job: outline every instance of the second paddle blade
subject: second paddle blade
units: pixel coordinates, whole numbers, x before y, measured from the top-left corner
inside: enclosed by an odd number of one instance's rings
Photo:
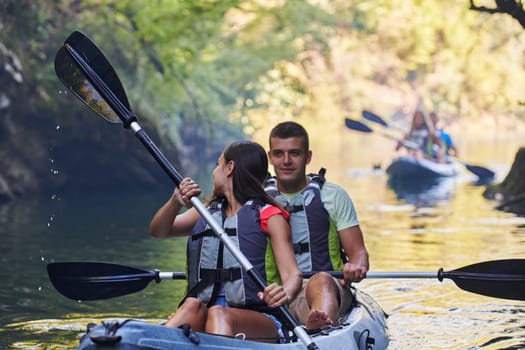
[[[137,292],[145,288],[149,282],[156,279],[155,273],[127,266],[96,262],[58,262],[48,264],[47,267],[49,277],[54,287],[63,295],[74,300],[97,300],[111,298]]]
[[[456,285],[464,290],[483,295],[499,298],[517,300],[525,300],[525,261],[522,259],[505,259],[485,262],[474,264],[452,271],[443,273],[442,277],[452,279]]]

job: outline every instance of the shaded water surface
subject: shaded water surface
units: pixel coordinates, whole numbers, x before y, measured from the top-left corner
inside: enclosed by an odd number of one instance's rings
[[[164,281],[157,285],[153,282],[142,292],[105,301],[79,302],[67,299],[56,292],[47,279],[46,264],[53,261],[74,260],[88,260],[105,261],[167,271],[184,271],[185,239],[158,240],[150,239],[147,232],[149,221],[155,211],[170,194],[169,193],[141,195],[97,195],[62,198],[57,196],[31,201],[23,201],[0,207],[0,246],[2,267],[0,274],[0,349],[67,349],[74,348],[87,323],[118,317],[162,320],[175,309],[182,296],[186,284],[182,281]],[[440,267],[450,270],[481,261],[525,257],[525,219],[494,210],[495,203],[485,200],[481,195],[483,188],[474,186],[469,178],[460,178],[422,192],[396,192],[387,185],[386,177],[381,173],[350,168],[338,181],[350,192],[356,205],[371,258],[371,271],[437,271]],[[525,349],[525,303],[486,297],[462,291],[450,281],[393,279],[368,279],[359,286],[374,297],[389,315],[389,324],[392,337],[391,349]]]

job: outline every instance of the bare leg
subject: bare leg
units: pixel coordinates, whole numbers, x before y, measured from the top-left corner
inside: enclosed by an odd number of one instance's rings
[[[306,322],[306,328],[313,329],[337,323],[337,315],[339,310],[340,300],[339,292],[334,280],[331,275],[322,272],[313,276],[308,283],[306,290],[306,298],[311,309]]]
[[[275,343],[279,340],[277,330],[273,321],[262,313],[252,310],[233,308],[227,308],[220,306],[212,306],[209,310],[205,330],[209,333],[230,336],[240,333],[244,333],[247,339],[264,342]]]
[[[204,331],[206,320],[207,308],[199,299],[188,297],[184,302],[176,311],[176,312],[170,315],[165,325],[169,327],[179,327],[184,324],[189,324],[192,329],[198,331]]]

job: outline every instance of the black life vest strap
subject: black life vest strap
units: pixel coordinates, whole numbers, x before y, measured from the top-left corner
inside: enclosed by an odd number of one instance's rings
[[[210,236],[214,236],[215,234],[212,229],[209,229],[197,234],[191,236],[191,240],[195,240],[200,239],[204,237]],[[235,228],[226,228],[225,230],[224,228],[225,233],[229,236],[235,236],[237,233]]]
[[[196,284],[188,291],[187,295],[194,297],[198,295],[198,292],[209,286],[213,284],[221,284],[225,282],[238,280],[242,278],[242,273],[240,268],[234,268],[224,269],[218,268],[220,269],[201,269],[200,274],[201,280]]]
[[[312,181],[318,183],[321,189],[326,181],[325,174],[326,174],[326,170],[324,167],[320,168],[320,169],[318,174],[312,173],[311,173],[307,175],[310,179],[310,181]]]
[[[287,212],[291,214],[294,213],[299,212],[304,210],[304,206],[302,205],[286,205],[284,208]]]
[[[293,249],[295,254],[302,254],[308,252],[309,252],[309,244],[308,242],[305,242],[301,243],[294,243],[293,245]]]
[[[202,279],[205,279],[214,283],[217,282],[229,282],[237,280],[242,277],[241,268],[229,268],[225,269],[221,268],[219,269],[200,269],[200,275]]]

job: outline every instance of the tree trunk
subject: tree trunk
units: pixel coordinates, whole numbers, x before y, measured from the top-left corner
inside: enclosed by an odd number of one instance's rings
[[[483,194],[485,198],[498,200],[500,203],[497,207],[497,209],[514,213],[521,216],[525,216],[525,148],[521,147],[517,152],[511,169],[504,180],[501,183],[487,186],[487,187]]]

